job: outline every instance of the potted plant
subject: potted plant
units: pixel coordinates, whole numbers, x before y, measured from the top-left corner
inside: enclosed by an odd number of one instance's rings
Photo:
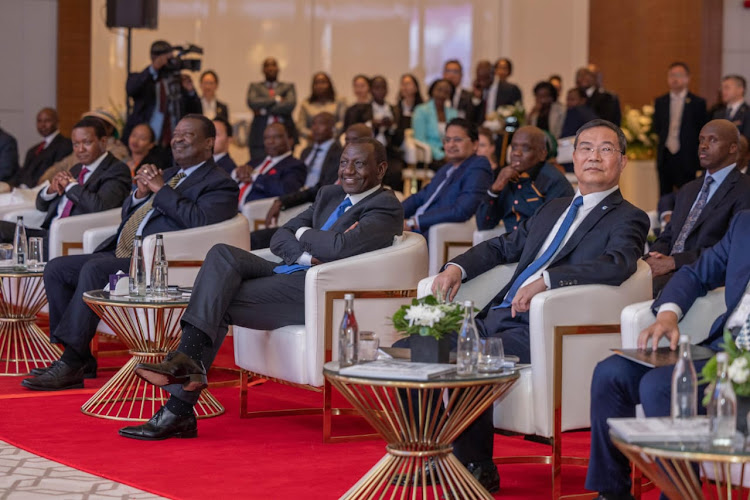
[[[432,294],[420,299],[413,299],[411,305],[405,305],[397,310],[392,319],[394,327],[405,336],[410,336],[411,360],[415,362],[448,363],[451,346],[450,334],[460,330],[464,317],[462,305],[455,303],[442,304]]]
[[[750,409],[750,351],[738,347],[735,340],[729,331],[724,331],[724,342],[721,346],[728,355],[729,359],[728,374],[737,398],[737,430],[747,434],[747,416]],[[716,356],[713,356],[702,369],[699,384],[710,384],[705,392],[702,403],[706,408],[710,402],[711,390],[718,377]]]

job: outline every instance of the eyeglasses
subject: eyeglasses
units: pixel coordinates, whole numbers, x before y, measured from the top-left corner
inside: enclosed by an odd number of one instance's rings
[[[596,148],[589,146],[580,146],[576,148],[576,151],[580,151],[583,155],[587,156],[592,156],[595,151],[598,151],[599,155],[603,158],[609,158],[613,157],[617,153],[622,154],[622,150],[609,146],[604,146]]]
[[[453,143],[457,144],[460,144],[467,140],[466,138],[458,137],[444,137],[441,141],[445,144]]]

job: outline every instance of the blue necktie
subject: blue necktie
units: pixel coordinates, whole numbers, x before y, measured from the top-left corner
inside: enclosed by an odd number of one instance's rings
[[[351,199],[346,197],[331,214],[327,220],[321,228],[322,231],[328,231],[334,224],[345,212],[352,204]],[[274,268],[274,273],[279,274],[291,274],[298,271],[309,269],[310,266],[305,266],[298,264],[293,264],[291,265],[279,265]]]
[[[549,261],[559,248],[571,226],[580,207],[583,203],[583,198],[580,196],[574,199],[572,204],[554,238],[547,249],[518,276],[511,287],[504,300],[501,304],[491,309],[510,307],[514,297],[518,290],[528,278],[537,272]]]

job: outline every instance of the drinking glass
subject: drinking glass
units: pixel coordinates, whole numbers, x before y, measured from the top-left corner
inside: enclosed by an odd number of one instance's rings
[[[377,359],[379,344],[379,339],[374,332],[368,331],[362,331],[359,333],[358,352],[358,361],[372,361]]]
[[[43,249],[43,237],[28,237],[28,252],[27,265],[30,270],[38,270],[44,266]]]
[[[480,353],[478,365],[478,371],[486,373],[502,371],[504,360],[504,351],[502,339],[494,337],[489,337],[487,338],[480,339]]]
[[[0,266],[12,266],[14,262],[13,261],[13,244],[7,243],[0,243]]]

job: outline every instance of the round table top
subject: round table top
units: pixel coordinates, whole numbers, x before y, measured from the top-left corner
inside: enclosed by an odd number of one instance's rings
[[[12,265],[6,266],[0,265],[0,277],[39,277],[43,276],[43,267],[36,269],[29,269],[24,266],[20,266]]]
[[[442,374],[432,377],[427,380],[415,380],[403,378],[385,378],[357,375],[339,374],[339,361],[333,361],[325,364],[323,370],[325,375],[339,378],[351,382],[367,385],[390,386],[416,388],[427,388],[431,387],[440,388],[466,387],[475,385],[494,384],[519,378],[518,370],[507,370],[489,373],[479,373],[471,375],[460,375],[455,371]]]
[[[190,295],[184,296],[182,291],[178,291],[174,292],[170,291],[167,297],[156,297],[152,295],[140,296],[132,296],[124,295],[112,296],[108,291],[100,290],[93,290],[84,293],[83,298],[85,302],[113,305],[118,305],[128,307],[185,307],[189,303]]]
[[[664,457],[677,458],[694,461],[712,461],[738,463],[750,462],[750,443],[739,431],[730,446],[716,446],[708,439],[701,441],[683,442],[679,441],[643,442],[627,442],[614,433],[610,432],[610,436],[613,441],[625,446],[636,447],[642,452],[649,455]]]

